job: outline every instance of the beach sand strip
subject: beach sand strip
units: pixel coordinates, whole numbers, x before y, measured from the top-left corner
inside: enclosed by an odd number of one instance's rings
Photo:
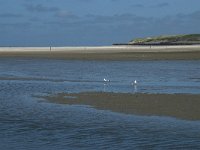
[[[65,59],[92,60],[199,60],[200,58],[200,47],[199,45],[196,45],[192,46],[155,46],[151,47],[147,46],[121,46],[115,47],[117,46],[97,47],[15,47],[17,48],[11,47],[1,47],[0,50],[0,57],[19,57],[38,58]]]

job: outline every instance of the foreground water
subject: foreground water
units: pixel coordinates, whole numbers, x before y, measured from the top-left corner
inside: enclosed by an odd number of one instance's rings
[[[200,61],[74,61],[58,60],[36,59],[0,59],[0,146],[4,149],[95,149],[131,149],[135,148],[142,149],[153,148],[162,149],[196,149],[200,148],[200,136],[199,132],[200,128],[200,121],[192,121],[178,120],[173,118],[152,116],[152,117],[128,115],[120,114],[102,110],[96,110],[92,108],[84,106],[72,106],[55,104],[51,104],[42,99],[36,97],[40,95],[53,94],[64,92],[98,91],[113,92],[122,92],[163,93],[179,93],[200,94]],[[131,82],[135,80],[139,81],[137,86],[132,86]],[[102,82],[105,77],[112,81],[108,83]]]

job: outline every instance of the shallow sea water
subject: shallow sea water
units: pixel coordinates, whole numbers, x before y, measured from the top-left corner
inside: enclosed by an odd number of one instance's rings
[[[36,97],[41,95],[54,94],[62,92],[77,92],[94,91],[117,92],[133,93],[137,92],[144,93],[179,93],[200,94],[200,61],[81,61],[59,60],[37,59],[6,59],[0,59],[0,147],[4,149],[40,149],[44,150],[63,149],[162,149],[200,149],[200,121],[192,121],[180,120],[168,117],[127,115],[118,113],[114,113],[107,110],[97,110],[88,106],[73,106],[49,103],[45,100]],[[135,80],[139,81],[137,86],[132,86],[131,82]],[[104,77],[112,81],[106,84],[103,81]]]

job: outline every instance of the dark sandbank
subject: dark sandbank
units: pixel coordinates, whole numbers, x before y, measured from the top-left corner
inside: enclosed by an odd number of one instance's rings
[[[78,104],[79,105],[89,105],[94,107],[98,109],[106,110],[110,110],[114,112],[118,112],[128,114],[144,115],[151,116],[168,116],[188,120],[200,120],[200,95],[178,94],[138,94],[116,93],[93,92],[92,92],[85,92],[87,93],[69,94],[57,94],[59,95],[44,97],[51,102],[65,104],[74,105]]]
[[[66,52],[62,51],[64,52],[0,52],[0,58],[6,58],[4,57],[15,58],[37,58],[58,59],[77,60],[200,60],[200,51],[196,51],[178,52],[124,52],[104,53],[80,53]]]

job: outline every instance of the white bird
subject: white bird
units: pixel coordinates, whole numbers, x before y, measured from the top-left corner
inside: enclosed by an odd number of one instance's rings
[[[137,85],[137,81],[136,79],[133,83],[132,81],[132,85]]]
[[[110,80],[104,78],[104,82],[110,82]]]

